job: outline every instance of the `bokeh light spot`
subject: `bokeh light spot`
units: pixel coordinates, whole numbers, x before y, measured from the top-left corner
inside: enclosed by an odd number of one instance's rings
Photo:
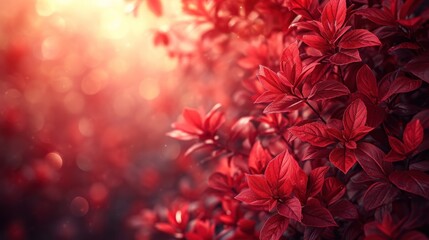
[[[89,205],[88,201],[84,198],[80,196],[76,196],[72,201],[70,205],[70,210],[73,215],[81,217],[87,214],[89,210]]]
[[[63,160],[60,154],[56,152],[50,152],[45,156],[45,160],[52,166],[57,169],[59,169],[61,168],[63,164]]]
[[[101,69],[96,69],[94,70],[93,70],[82,79],[81,85],[81,89],[85,94],[89,95],[93,95],[97,93],[103,88],[104,88],[108,80],[109,76],[107,72]]]
[[[151,80],[147,79],[142,81],[141,82],[139,86],[139,92],[141,96],[142,97],[147,100],[152,100],[156,98],[160,93],[160,90],[158,84]]]

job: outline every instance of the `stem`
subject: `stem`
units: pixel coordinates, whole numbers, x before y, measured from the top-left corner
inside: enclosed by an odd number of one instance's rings
[[[308,107],[310,107],[313,111],[324,124],[328,123],[326,121],[314,107],[307,101],[304,102],[306,103]]]

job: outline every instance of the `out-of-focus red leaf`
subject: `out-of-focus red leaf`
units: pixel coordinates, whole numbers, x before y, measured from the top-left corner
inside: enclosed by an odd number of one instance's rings
[[[161,0],[145,0],[147,1],[147,5],[150,10],[157,16],[159,17],[160,16],[163,14],[163,10]]]

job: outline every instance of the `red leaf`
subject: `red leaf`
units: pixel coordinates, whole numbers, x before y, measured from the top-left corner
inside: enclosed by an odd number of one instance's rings
[[[231,186],[229,186],[227,176],[219,172],[215,172],[217,173],[213,173],[209,178],[208,183],[209,187],[220,191],[224,191],[231,188]]]
[[[297,137],[302,141],[307,142],[314,146],[323,147],[325,147],[335,142],[333,138],[328,134],[326,125],[323,124],[318,122],[312,122],[314,123],[310,123],[300,126],[296,126],[289,128],[290,132]]]
[[[429,55],[427,51],[426,53],[421,55],[418,57],[413,59],[405,65],[404,70],[413,74],[418,77],[422,80],[429,83]]]
[[[281,237],[288,227],[289,221],[288,219],[277,214],[276,214],[267,219],[267,220],[261,230],[260,237],[261,240],[277,240]]]
[[[278,213],[283,216],[287,218],[295,220],[299,222],[301,221],[302,217],[302,213],[301,204],[298,198],[294,197],[287,200],[283,203],[279,203],[277,206]]]
[[[395,187],[391,184],[387,182],[375,182],[367,189],[363,197],[363,201],[365,209],[368,210],[372,210],[381,206],[392,202],[397,195],[399,195],[400,191]]]
[[[147,5],[150,10],[157,16],[161,16],[163,11],[162,7],[161,0],[147,0]]]
[[[314,204],[308,205],[307,203],[307,205],[303,207],[302,212],[303,215],[302,222],[305,226],[316,227],[324,227],[337,226],[337,225],[331,214],[328,209],[316,204]]]
[[[256,141],[251,150],[248,161],[249,168],[252,173],[260,173],[262,174],[271,158],[271,157],[267,150],[264,149],[259,141]]]
[[[400,189],[409,192],[423,197],[429,200],[429,176],[423,172],[416,170],[411,170],[407,171],[395,171],[389,175],[389,180],[396,186]]]
[[[350,137],[352,135],[352,131],[359,128],[360,127],[365,126],[367,118],[367,112],[365,104],[359,99],[357,99],[348,106],[345,111],[343,117],[344,134],[346,137]]]
[[[323,52],[331,47],[330,45],[324,38],[317,34],[308,34],[301,37],[300,38],[303,42],[309,46],[319,50]]]
[[[346,174],[354,165],[356,162],[356,157],[354,152],[355,151],[347,148],[336,148],[331,151],[331,152],[329,156],[329,159],[332,164]]]
[[[348,49],[355,49],[365,47],[376,46],[381,45],[381,43],[377,37],[372,33],[367,30],[363,29],[359,29],[355,30],[352,30],[344,34],[339,43],[338,42],[338,47]]]
[[[325,202],[329,205],[333,204],[337,201],[345,194],[346,190],[345,186],[337,179],[333,177],[329,177],[325,179],[324,184],[322,190],[322,196]]]
[[[356,81],[358,91],[366,96],[375,104],[378,99],[378,88],[376,79],[373,73],[369,67],[365,64],[360,69],[357,74]]]
[[[270,113],[274,113],[289,112],[294,110],[297,109],[302,102],[302,100],[298,98],[291,96],[287,96],[277,99],[267,106],[264,110],[264,114]]]
[[[299,53],[298,46],[296,42],[294,42],[285,48],[282,55],[280,63],[280,69],[291,83],[295,86],[295,79],[301,74],[302,70],[302,64],[301,59]]]
[[[278,78],[277,74],[270,69],[261,65],[259,69],[259,73],[257,76],[264,88],[274,93],[283,93],[285,89],[280,82],[279,78]],[[289,86],[292,87],[292,86],[293,85]]]
[[[355,152],[357,160],[365,172],[370,176],[374,178],[386,178],[392,169],[392,164],[387,162],[383,161],[385,153],[377,147],[369,143],[360,143],[357,148]]]
[[[258,197],[262,198],[267,199],[271,198],[272,194],[266,178],[262,175],[252,175],[246,174],[246,176],[249,187]]]
[[[280,197],[286,196],[290,194],[294,186],[301,176],[301,174],[304,174],[294,158],[290,154],[286,151],[279,154],[274,159],[270,161],[266,169],[265,174],[268,184],[271,189],[275,189],[279,191]]]
[[[348,95],[350,92],[348,88],[343,84],[337,81],[329,80],[325,81],[324,81],[316,83],[313,87],[309,96],[308,97],[310,100],[317,101],[329,99],[334,98],[345,95]]]
[[[396,24],[395,19],[389,11],[381,10],[383,9],[373,8],[367,8],[363,9],[360,9],[355,12],[355,14],[364,16],[374,23],[384,26],[394,25]]]
[[[270,209],[274,204],[276,202],[274,201],[270,198],[261,198],[255,194],[252,190],[248,189],[246,189],[242,191],[234,198],[250,205],[263,206],[269,206]]]
[[[329,167],[325,166],[323,167],[315,168],[310,172],[307,185],[307,197],[312,197],[318,194],[322,189],[324,181],[324,177],[326,173],[329,169]]]
[[[333,35],[338,29],[342,27],[345,21],[346,17],[346,4],[345,0],[330,0],[325,6],[322,12],[321,19],[325,32],[326,31]]]
[[[329,59],[332,64],[339,65],[344,65],[356,62],[360,62],[362,60],[359,54],[359,51],[355,49],[351,49],[347,50],[348,49],[344,49],[339,52],[331,56]]]
[[[422,125],[421,125],[419,120],[417,119],[408,123],[405,128],[403,135],[403,140],[406,151],[407,152],[411,152],[418,148],[418,146],[422,143],[423,139],[423,134],[424,134]]]
[[[329,206],[328,209],[333,216],[336,217],[344,219],[356,219],[360,216],[354,204],[349,201],[349,200],[342,199],[338,201]]]
[[[390,97],[395,94],[401,93],[405,93],[410,92],[415,90],[421,86],[421,81],[417,80],[412,80],[408,78],[404,77],[397,77],[391,84],[389,89],[384,95],[381,99],[381,101],[384,101]]]

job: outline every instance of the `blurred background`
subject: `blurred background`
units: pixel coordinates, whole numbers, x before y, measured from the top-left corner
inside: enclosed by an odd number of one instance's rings
[[[0,1],[0,239],[120,239],[145,238],[144,228],[137,233],[135,216],[143,209],[152,207],[157,203],[165,188],[174,183],[174,176],[181,173],[173,160],[179,156],[181,148],[177,141],[167,138],[165,134],[185,106],[209,105],[213,102],[202,103],[203,96],[210,90],[210,75],[204,74],[197,93],[189,83],[195,80],[185,71],[178,71],[179,58],[170,58],[175,53],[171,49],[179,48],[188,53],[194,52],[192,43],[181,42],[182,46],[156,47],[170,42],[162,33],[172,21],[182,21],[180,0],[164,0],[161,17],[156,7],[137,1],[113,0],[15,0]],[[198,30],[185,25],[182,33],[190,36]],[[197,67],[187,66],[193,71]]]

